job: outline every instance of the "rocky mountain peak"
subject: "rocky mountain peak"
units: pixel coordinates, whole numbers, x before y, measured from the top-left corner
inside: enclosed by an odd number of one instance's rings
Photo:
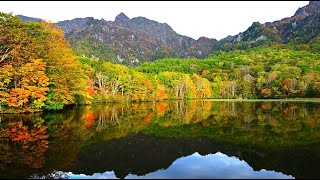
[[[319,7],[320,5],[320,1],[311,1],[310,0],[309,5],[315,5]]]
[[[304,16],[308,16],[313,14],[318,13],[320,12],[320,1],[310,1],[308,5],[305,6],[298,9],[294,15],[295,16],[301,15]]]
[[[130,20],[130,19],[122,12],[115,17],[115,22],[124,22]]]

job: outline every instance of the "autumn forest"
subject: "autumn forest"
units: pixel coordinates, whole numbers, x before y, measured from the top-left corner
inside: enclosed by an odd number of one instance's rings
[[[9,14],[1,13],[0,34],[1,58],[0,65],[0,98],[1,112],[9,113],[20,112],[34,112],[44,110],[58,110],[67,105],[80,104],[89,104],[99,102],[110,102],[159,101],[169,99],[226,99],[295,98],[315,98],[320,96],[320,54],[311,52],[304,49],[286,45],[276,44],[271,47],[264,46],[243,50],[235,50],[231,52],[217,52],[204,59],[199,60],[194,58],[183,59],[175,58],[160,59],[153,62],[147,62],[135,67],[131,67],[102,60],[96,60],[78,56],[73,52],[64,36],[63,31],[57,26],[44,21],[40,23],[34,22],[23,22],[18,18]]]

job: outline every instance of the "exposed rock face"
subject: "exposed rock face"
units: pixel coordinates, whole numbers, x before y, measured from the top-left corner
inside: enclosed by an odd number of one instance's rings
[[[203,58],[209,55],[213,50],[213,46],[218,40],[202,37],[196,40],[186,36],[178,35],[167,23],[160,23],[143,17],[129,18],[123,13],[121,13],[116,16],[114,21],[98,20],[92,17],[82,18],[78,18],[71,20],[61,21],[57,23],[63,30],[67,39],[70,40],[73,50],[79,55],[89,57],[95,57],[129,65],[135,65],[146,61],[150,61],[161,58],[170,57],[178,57],[185,58],[190,57]],[[29,18],[24,16],[18,16],[24,20]]]
[[[310,1],[308,5],[298,9],[294,15],[295,16],[303,15],[304,16],[308,16],[313,14],[318,13],[320,12],[320,1]]]
[[[203,58],[210,54],[213,50],[213,44],[217,42],[215,39],[203,39],[195,40],[189,37],[177,34],[167,23],[161,23],[142,17],[138,17],[130,19],[123,13],[118,14],[114,21],[99,20],[91,18],[77,19],[66,21],[62,21],[58,23],[65,33],[67,38],[71,41],[72,46],[76,53],[90,57],[91,53],[100,58],[131,65],[147,61],[151,61],[159,58],[170,57],[183,57],[181,58],[192,57]]]
[[[125,14],[121,12],[120,14],[116,16],[115,21],[116,22],[120,23],[124,23],[124,24],[129,22],[130,20]]]
[[[92,17],[88,17],[86,18],[78,18],[71,20],[62,21],[57,23],[63,30],[65,34],[67,34],[74,31],[80,30],[85,27],[87,23],[94,20],[94,18]]]

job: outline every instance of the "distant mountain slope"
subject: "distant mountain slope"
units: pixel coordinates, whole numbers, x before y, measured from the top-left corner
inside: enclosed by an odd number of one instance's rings
[[[39,22],[42,20],[39,18],[35,18],[21,15],[17,15],[22,21],[33,22]]]
[[[304,44],[308,43],[313,39],[320,35],[320,1],[310,1],[308,5],[298,9],[295,14],[291,17],[280,20],[279,21],[269,22],[262,24],[258,22],[254,22],[247,30],[234,36],[229,36],[221,40],[216,44],[214,49],[228,50],[241,49],[245,49],[263,44],[275,42],[280,43],[285,43]]]

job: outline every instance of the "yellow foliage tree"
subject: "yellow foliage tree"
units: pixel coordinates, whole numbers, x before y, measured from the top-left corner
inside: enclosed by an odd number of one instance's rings
[[[70,45],[65,39],[63,32],[60,28],[53,24],[42,21],[41,26],[48,32],[47,39],[47,49],[46,61],[48,69],[47,71],[50,81],[48,100],[46,103],[46,109],[61,109],[64,105],[68,104],[77,103],[76,98],[80,99],[85,102],[90,101],[88,93],[86,90],[89,86],[86,86],[86,77],[82,68],[81,64],[79,60],[75,55],[70,47]]]

